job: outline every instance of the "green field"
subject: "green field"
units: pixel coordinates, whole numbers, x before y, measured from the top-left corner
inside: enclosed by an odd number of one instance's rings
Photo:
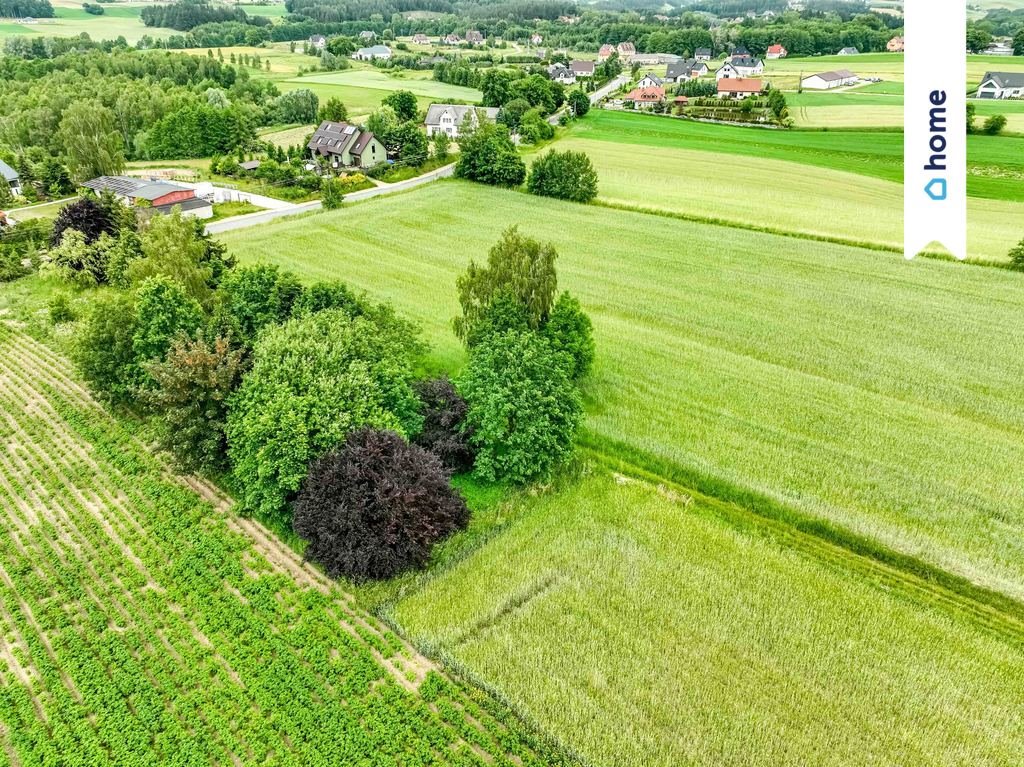
[[[488,697],[445,681],[428,660],[353,605],[352,597],[309,567],[256,523],[236,516],[218,491],[197,481],[176,483],[161,463],[66,374],[70,364],[6,323],[0,325],[0,524],[0,753],[5,764],[154,765],[272,764],[301,765],[332,763],[375,765],[545,764]]]
[[[144,36],[161,38],[180,33],[170,29],[146,27],[139,17],[145,3],[121,3],[104,5],[104,15],[98,16],[86,13],[79,3],[54,3],[56,18],[47,19],[41,18],[34,24],[20,24],[9,22],[0,24],[0,40],[6,37],[21,36],[68,37],[86,33],[94,40],[113,40],[122,35],[131,45],[137,42]]]
[[[396,90],[408,90],[416,95],[421,108],[426,108],[430,103],[451,101],[473,103],[479,102],[482,96],[478,90],[439,82],[431,79],[429,72],[405,72],[403,76],[393,76],[376,69],[353,69],[339,72],[312,74],[280,81],[278,85],[283,90],[306,88],[313,90],[322,101],[332,97],[341,99],[353,114],[366,114],[379,107],[382,100]]]
[[[413,640],[482,677],[594,765],[661,767],[685,765],[1000,765],[1013,763],[1024,748],[1024,660],[1021,625],[986,626],[920,581],[906,579],[807,537],[783,534],[718,503],[613,477],[600,469],[583,479],[521,503],[510,529],[400,602],[391,615]]]
[[[608,202],[719,220],[746,226],[771,228],[893,247],[902,247],[902,133],[775,131],[715,125],[598,110],[577,123],[554,146],[585,151],[600,175],[599,198]],[[1024,214],[1024,139],[1009,137],[971,137],[969,155],[972,170],[968,193],[986,198],[969,200],[969,253],[973,259],[1002,260],[1022,235],[1020,221]]]
[[[245,263],[274,261],[308,279],[340,278],[390,300],[425,327],[439,365],[457,367],[463,356],[446,320],[456,313],[454,278],[472,258],[480,258],[504,227],[518,222],[527,234],[556,244],[564,286],[578,295],[594,320],[600,358],[589,395],[588,431],[602,446],[649,464],[658,460],[712,486],[742,487],[1015,597],[1024,596],[1024,383],[1022,277],[1005,271],[930,260],[905,261],[898,255],[602,208],[565,204],[463,183],[443,183],[310,218],[287,220],[223,236],[230,249]]]

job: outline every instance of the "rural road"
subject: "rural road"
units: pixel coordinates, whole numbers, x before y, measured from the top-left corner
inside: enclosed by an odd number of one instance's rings
[[[602,99],[614,92],[620,87],[631,80],[629,74],[620,74],[607,84],[590,95],[590,101],[592,105],[596,105]]]
[[[214,234],[259,225],[281,217],[300,214],[322,209],[322,203],[318,200],[305,203],[291,205],[274,210],[266,210],[213,222],[206,226],[207,233]],[[438,179],[453,176],[455,164],[454,163],[414,178],[392,184],[383,185],[345,195],[344,200],[348,202],[363,200],[378,196],[396,193],[428,183]]]

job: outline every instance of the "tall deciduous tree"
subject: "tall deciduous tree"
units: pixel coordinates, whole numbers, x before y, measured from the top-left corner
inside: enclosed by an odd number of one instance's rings
[[[461,132],[459,140],[460,151],[455,173],[458,177],[493,185],[509,187],[519,186],[526,179],[526,167],[510,136],[507,126],[484,122],[475,129]]]
[[[71,104],[64,112],[58,133],[59,139],[63,147],[69,169],[74,178],[81,181],[100,176],[118,174],[123,170],[125,162],[123,141],[115,126],[114,113],[97,101],[79,101]]]

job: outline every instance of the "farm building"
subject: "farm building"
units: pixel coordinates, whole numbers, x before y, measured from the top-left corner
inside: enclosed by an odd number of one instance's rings
[[[18,172],[1,160],[0,161],[0,175],[7,183],[14,194],[21,195],[20,181]]]
[[[461,44],[463,40],[460,36],[454,33],[450,33],[443,38],[444,44],[456,46]]]
[[[483,45],[485,41],[483,34],[477,30],[468,30],[466,33],[466,42],[472,45]]]
[[[771,59],[779,59],[784,58],[789,54],[786,48],[780,44],[770,46],[767,50],[766,58]]]
[[[209,218],[213,215],[212,203],[208,200],[197,197],[194,189],[165,181],[124,176],[102,176],[82,183],[82,187],[98,193],[108,192],[129,206],[147,209],[160,213],[169,213],[175,208],[179,208],[184,216],[204,219]]]
[[[588,78],[593,77],[595,70],[595,63],[591,61],[574,60],[569,64],[569,69],[574,76],[578,78]]]
[[[905,39],[901,36],[895,36],[887,44],[887,51],[892,52],[904,52],[905,46]]]
[[[616,49],[620,58],[628,59],[636,54],[636,49],[634,44],[630,42],[623,42],[618,44]]]
[[[694,60],[702,62],[710,61],[713,57],[712,49],[708,48],[696,48],[694,55]]]
[[[1024,98],[1024,73],[988,72],[983,77],[976,94],[977,98],[992,99]]]
[[[755,96],[761,93],[763,85],[761,80],[757,79],[739,78],[727,78],[718,81],[718,97],[724,99],[741,99],[750,96]]]
[[[838,70],[814,74],[803,79],[801,84],[803,88],[815,90],[822,90],[842,87],[854,84],[858,81],[857,75],[848,70]]]
[[[651,65],[651,66],[675,63],[681,60],[682,58],[673,54],[657,53],[637,53],[632,56],[630,60],[632,64],[645,65]]]
[[[366,42],[372,42],[376,40],[376,33],[368,30],[364,30],[359,33],[359,40]]]
[[[426,35],[422,33],[418,33],[413,36],[413,43],[421,45],[426,45],[430,44],[430,38]]]
[[[372,133],[343,122],[324,121],[320,124],[307,145],[313,160],[318,164],[325,159],[333,169],[349,167],[370,168],[387,160],[387,153],[385,147]]]
[[[531,44],[536,46],[542,44],[543,40],[543,36],[534,32],[530,39]]]
[[[616,51],[615,47],[609,44],[601,45],[598,55],[598,60],[601,62],[607,61]]]
[[[634,105],[641,108],[650,108],[665,101],[665,92],[663,87],[650,87],[648,88],[636,88],[629,92],[624,98],[624,102]]]
[[[556,63],[549,66],[547,71],[550,79],[564,85],[573,85],[576,81],[576,75],[564,65],[560,63]]]
[[[639,80],[636,86],[638,89],[642,89],[656,87],[661,87],[663,84],[663,80],[652,73],[648,72]]]
[[[991,43],[985,50],[984,55],[1001,56],[1014,56],[1014,51],[1013,47],[1008,41],[998,41]]]
[[[382,45],[375,45],[369,47],[358,49],[352,56],[353,59],[362,61],[385,60],[389,60],[392,55],[392,51],[388,46]]]
[[[326,43],[326,38],[324,35],[316,34],[308,38],[308,44],[309,46],[318,50],[324,50]]]
[[[453,138],[457,138],[463,125],[469,120],[469,125],[477,125],[481,117],[493,123],[497,118],[500,109],[491,107],[476,107],[464,105],[434,104],[429,107],[424,122],[428,136],[432,136],[437,133],[445,133]]]
[[[838,55],[846,56],[853,55],[859,55],[859,50],[855,47],[845,47],[838,52]]]

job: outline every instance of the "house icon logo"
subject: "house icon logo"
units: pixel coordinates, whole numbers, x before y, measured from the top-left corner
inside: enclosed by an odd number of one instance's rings
[[[935,178],[929,182],[925,189],[926,194],[934,201],[943,201],[947,199],[947,183],[946,179],[940,178]]]

